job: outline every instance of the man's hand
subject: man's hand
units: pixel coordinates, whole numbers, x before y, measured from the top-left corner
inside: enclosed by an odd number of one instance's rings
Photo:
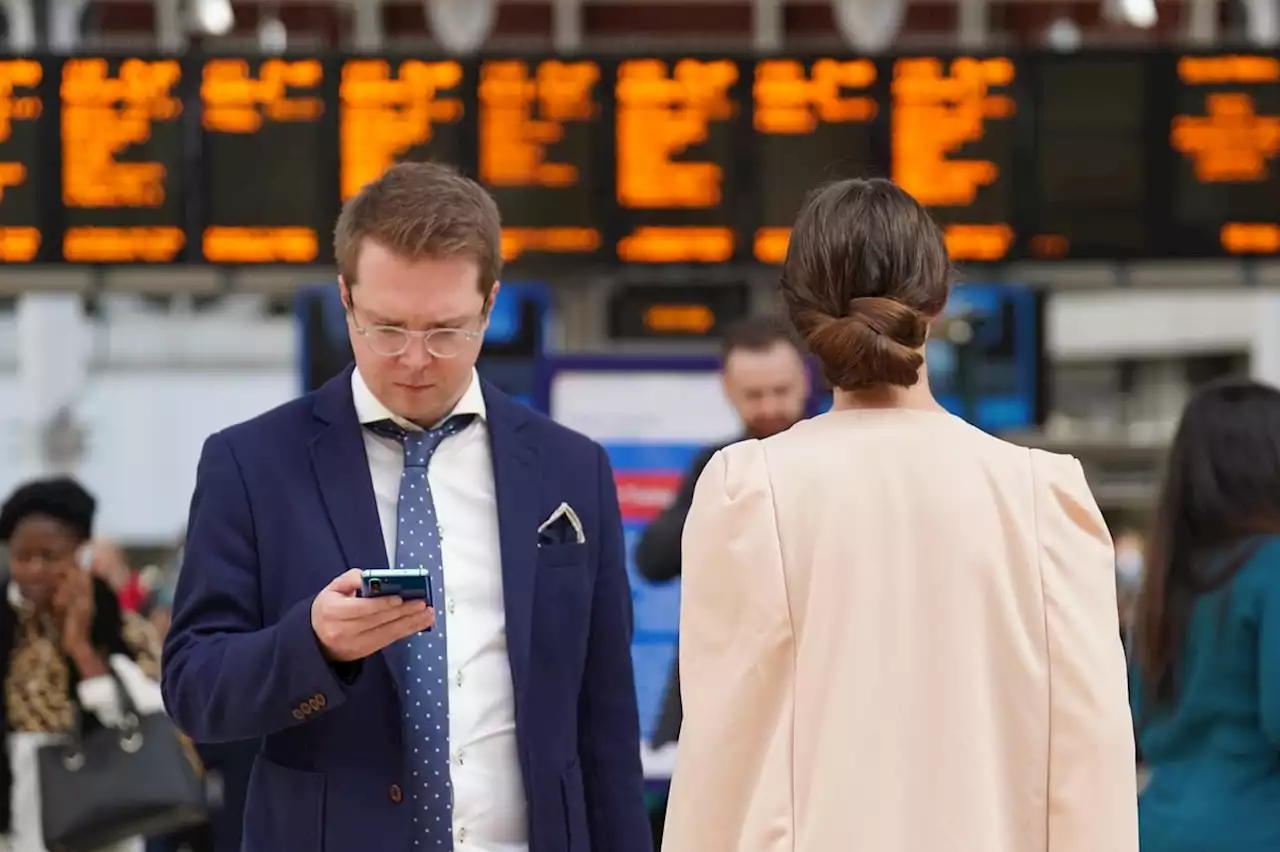
[[[328,658],[335,662],[349,662],[362,659],[401,639],[425,630],[434,624],[434,610],[426,606],[425,601],[405,601],[398,597],[361,598],[356,595],[361,586],[361,571],[352,569],[336,578],[315,597],[311,609],[311,621],[314,632]]]

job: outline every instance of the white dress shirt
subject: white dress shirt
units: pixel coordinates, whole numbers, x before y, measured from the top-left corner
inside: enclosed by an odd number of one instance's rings
[[[525,798],[517,752],[513,683],[507,647],[496,497],[481,385],[473,370],[470,385],[452,413],[476,415],[474,421],[458,433],[443,440],[430,459],[428,479],[440,527],[446,599],[435,604],[446,608],[449,685],[449,721],[455,848],[480,852],[528,852],[528,831]],[[389,566],[394,568],[398,499],[404,459],[402,443],[364,429],[364,440]],[[361,424],[388,419],[411,431],[420,428],[391,413],[373,394],[356,369],[352,375],[353,402]]]

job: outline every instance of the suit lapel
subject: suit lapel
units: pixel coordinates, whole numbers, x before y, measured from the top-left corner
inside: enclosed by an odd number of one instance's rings
[[[381,530],[362,430],[354,409],[350,384],[352,370],[348,369],[319,389],[315,414],[329,425],[313,439],[310,448],[312,462],[324,502],[348,566],[362,568],[387,567],[389,563]]]
[[[522,692],[528,676],[531,639],[539,515],[539,453],[524,431],[531,413],[487,383],[482,383],[485,400],[497,506],[508,651],[517,695]],[[317,390],[315,415],[328,426],[311,442],[311,458],[322,497],[348,567],[382,567],[390,565],[383,538],[363,438],[351,394],[351,367]],[[403,691],[403,646],[398,642],[382,652],[399,687]]]
[[[328,426],[315,437],[310,446],[311,459],[322,498],[348,568],[382,568],[390,565],[381,528],[364,441],[363,430],[355,411],[351,390],[351,367],[327,383],[317,392],[315,415]],[[397,656],[403,653],[400,642],[382,651],[398,684],[404,668]]]
[[[509,656],[517,695],[522,693],[529,671],[537,547],[536,530],[542,518],[538,517],[539,501],[540,461],[537,448],[523,431],[530,417],[529,411],[485,382],[483,386],[487,412],[498,516],[505,614]]]

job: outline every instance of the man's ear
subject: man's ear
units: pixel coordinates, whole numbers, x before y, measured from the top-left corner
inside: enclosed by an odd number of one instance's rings
[[[350,289],[342,275],[338,275],[338,284],[340,299],[345,311],[351,311]]]

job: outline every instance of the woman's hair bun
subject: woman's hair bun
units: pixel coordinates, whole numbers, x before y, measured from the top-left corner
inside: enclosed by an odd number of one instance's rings
[[[922,354],[929,323],[943,313],[951,287],[952,270],[942,233],[918,201],[889,181],[849,179],[823,186],[808,197],[791,232],[779,291],[795,328],[819,361],[830,384],[844,391],[882,386],[908,387],[917,384],[924,359]]]
[[[923,360],[920,350],[927,336],[928,320],[919,310],[890,297],[872,296],[852,299],[847,315],[838,317],[808,313],[797,323],[806,329],[804,336],[808,349],[819,361],[827,381],[834,387],[851,390],[887,385],[909,387],[917,383]]]

